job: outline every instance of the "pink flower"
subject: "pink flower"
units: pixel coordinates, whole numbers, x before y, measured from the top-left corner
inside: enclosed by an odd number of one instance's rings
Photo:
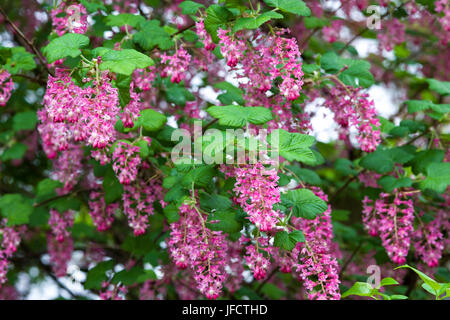
[[[0,106],[5,106],[9,99],[10,99],[12,90],[14,89],[14,85],[10,74],[7,70],[0,70]]]
[[[244,210],[248,214],[248,218],[260,231],[269,231],[273,229],[277,223],[281,215],[278,211],[274,209],[274,205],[280,202],[280,192],[277,182],[279,178],[275,169],[267,170],[260,162],[253,165],[246,165],[238,167],[234,171],[236,179],[235,188],[233,189],[237,196],[235,200]]]
[[[161,58],[161,63],[168,65],[162,70],[161,75],[163,77],[170,77],[171,83],[178,83],[185,79],[185,74],[188,69],[191,58],[190,54],[182,47],[177,50],[173,56],[169,56],[164,52]]]

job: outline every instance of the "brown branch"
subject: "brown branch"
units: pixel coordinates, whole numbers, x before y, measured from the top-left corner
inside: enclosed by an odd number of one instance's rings
[[[40,52],[33,43],[33,42],[26,37],[23,33],[14,23],[8,16],[2,7],[0,7],[0,13],[4,16],[5,20],[13,29],[18,36],[23,39],[36,55],[41,64],[46,70],[50,75],[54,76],[54,73],[50,70],[41,53]]]
[[[339,278],[341,278],[345,271],[348,266],[353,259],[356,254],[360,249],[362,247],[363,241],[360,241],[358,245],[353,251],[349,258],[345,261],[342,268],[339,273]]]

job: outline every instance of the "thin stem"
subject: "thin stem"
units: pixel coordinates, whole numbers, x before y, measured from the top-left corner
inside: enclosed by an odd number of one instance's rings
[[[8,16],[2,7],[0,7],[0,12],[4,17],[6,21],[13,29],[18,36],[23,39],[36,55],[41,64],[46,70],[50,75],[55,76],[54,72],[50,70],[41,53],[40,52],[33,43],[33,42],[26,37],[23,33],[12,21]]]

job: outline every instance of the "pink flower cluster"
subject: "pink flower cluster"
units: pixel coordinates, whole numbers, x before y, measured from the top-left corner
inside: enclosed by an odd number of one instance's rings
[[[380,134],[380,124],[374,104],[373,100],[368,100],[369,95],[361,91],[361,88],[356,88],[349,86],[343,87],[341,84],[331,88],[329,96],[324,105],[333,111],[335,120],[348,135],[350,125],[357,127],[359,133],[357,139],[362,150],[368,152],[374,152],[381,141]]]
[[[448,251],[450,247],[448,236],[450,233],[450,214],[448,210],[440,209],[436,211],[436,215],[432,221],[426,223],[421,219],[419,217],[419,223],[418,228],[414,231],[413,238],[414,247],[416,256],[419,258],[431,268],[437,267],[444,252]],[[450,197],[447,197],[446,205],[448,208]],[[419,215],[422,216],[423,212]]]
[[[49,76],[46,93],[43,100],[45,112],[37,113],[42,123],[39,129],[48,157],[54,157],[56,150],[66,150],[70,141],[82,141],[95,148],[104,148],[115,140],[115,132],[114,127],[119,110],[118,90],[112,87],[107,71],[101,74],[100,84],[93,80],[93,86],[79,87],[75,85],[68,73],[62,70],[57,70],[55,77]],[[86,83],[91,79],[85,79]]]
[[[7,227],[7,220],[3,218],[3,221],[0,221],[0,234],[2,237],[0,248],[0,289],[3,283],[7,281],[6,277],[8,272],[9,264],[9,260],[13,255],[16,251],[21,241],[19,230],[17,230],[13,227]]]
[[[0,106],[5,106],[9,99],[10,99],[12,90],[14,89],[14,85],[10,74],[7,70],[0,70]]]
[[[168,241],[169,254],[179,269],[183,269],[188,268],[194,272],[194,278],[196,282],[197,289],[209,299],[215,299],[221,294],[222,288],[225,278],[225,254],[227,250],[227,243],[225,237],[221,231],[212,231],[206,227],[205,222],[208,216],[197,209],[195,204],[182,204],[179,209],[180,219],[170,225],[170,237]]]
[[[48,223],[51,229],[53,235],[58,242],[63,242],[66,238],[70,236],[70,231],[67,229],[72,227],[74,222],[74,216],[75,212],[72,210],[68,210],[61,214],[56,209],[50,209],[50,217]]]
[[[133,74],[133,82],[136,87],[143,91],[147,91],[151,89],[152,87],[153,82],[156,78],[157,74],[154,66],[149,66],[148,68],[144,69],[136,69]]]
[[[171,83],[179,83],[185,79],[185,74],[188,69],[191,58],[191,56],[185,49],[181,47],[172,56],[168,55],[164,52],[161,58],[161,63],[167,64],[161,72],[161,77],[170,77]]]
[[[410,247],[411,237],[414,230],[413,226],[414,218],[414,208],[412,199],[408,198],[404,193],[395,192],[393,200],[391,202],[391,195],[386,193],[381,193],[378,199],[374,202],[366,196],[363,201],[363,222],[365,227],[371,236],[378,236],[382,239],[382,244],[391,260],[397,264],[401,264],[405,262]]]
[[[114,215],[115,211],[119,208],[119,203],[113,203],[106,205],[104,198],[104,194],[99,192],[94,191],[90,193],[90,201],[88,202],[89,206],[89,213],[98,231],[104,231],[108,230],[111,226],[114,220]]]
[[[384,23],[382,31],[377,33],[378,39],[380,43],[380,47],[385,49],[388,51],[392,51],[395,45],[400,44],[405,41],[405,32],[406,28],[404,24],[397,19],[394,18],[385,22]]]
[[[439,18],[439,22],[441,23],[442,27],[444,30],[444,35],[441,40],[441,41],[445,46],[450,40],[450,35],[449,37],[450,29],[450,4],[448,0],[439,0],[435,1],[435,11],[443,14],[443,16]]]
[[[138,171],[138,167],[141,163],[141,159],[139,155],[140,147],[131,145],[131,144],[123,141],[119,141],[113,151],[112,158],[113,163],[112,166],[114,171],[120,182],[127,185],[136,180],[136,178]]]
[[[261,231],[270,231],[275,227],[281,214],[278,210],[274,209],[274,205],[280,202],[280,191],[277,183],[279,178],[275,169],[267,170],[260,162],[253,165],[247,165],[241,166],[235,169],[236,184],[233,190],[237,195],[235,200],[244,210],[248,215],[248,219]]]
[[[220,40],[219,45],[220,43],[220,49],[222,54],[227,61],[227,65],[230,67],[235,67],[238,63],[244,56],[244,52],[246,51],[247,47],[244,41],[239,39],[235,39],[234,36],[229,36],[230,31],[219,28],[217,33]]]
[[[314,220],[292,217],[293,225],[299,230],[303,231],[305,238],[305,243],[298,243],[292,254],[299,251],[299,262],[294,265],[300,280],[302,280],[307,291],[309,299],[326,300],[324,299],[340,300],[339,283],[339,266],[337,261],[332,252],[333,246],[332,240],[333,238],[333,229],[331,221],[331,206],[329,205],[327,210],[322,214],[318,215]],[[328,197],[320,188],[312,187],[311,190],[324,201],[328,201]]]
[[[267,237],[261,237],[256,240],[256,245],[250,244],[245,247],[246,253],[244,257],[246,264],[253,273],[253,277],[257,280],[261,280],[266,278],[268,269],[271,265],[270,260],[270,251],[274,248],[270,246],[268,240],[270,239]]]
[[[203,20],[199,19],[196,23],[195,21],[195,27],[196,33],[202,43],[203,43],[206,50],[210,51],[214,50],[216,46],[212,40],[212,39],[208,32],[206,31]]]
[[[300,60],[301,54],[300,54],[296,39],[294,37],[290,38],[282,37],[282,34],[290,32],[286,29],[276,32],[276,36],[269,38],[270,47],[268,48],[271,53],[270,70],[271,80],[281,76],[282,82],[279,86],[281,94],[289,101],[296,100],[300,95],[300,91],[303,85],[302,76],[303,78],[302,64]]]
[[[56,7],[51,10],[52,25],[56,33],[61,36],[68,32],[82,34],[86,33],[87,29],[87,12],[85,7],[81,4],[73,4],[68,6],[67,2],[64,1]],[[61,16],[64,12],[65,16]]]
[[[78,145],[70,144],[67,150],[59,154],[53,162],[53,167],[52,171],[50,175],[52,179],[59,181],[63,184],[63,188],[57,189],[58,194],[64,194],[70,192],[77,183],[83,171],[83,164],[84,152],[82,148]]]
[[[129,226],[133,229],[136,236],[144,234],[148,226],[148,216],[154,214],[153,203],[159,199],[162,199],[162,187],[160,183],[149,178],[143,176],[138,178],[134,184],[124,185],[124,190],[122,195],[123,205],[123,210],[128,219]],[[149,168],[148,164],[144,162],[142,167],[143,169],[143,173]]]
[[[323,27],[322,32],[325,40],[331,43],[332,43],[338,40],[340,36],[340,32],[343,25],[344,25],[344,21],[342,20],[336,20],[332,21],[331,26],[327,26]]]
[[[134,126],[134,122],[136,121],[140,114],[139,113],[141,109],[140,96],[139,94],[134,91],[134,84],[135,83],[131,82],[130,89],[130,102],[125,106],[120,114],[120,118],[125,128],[131,128]]]
[[[50,263],[53,273],[58,277],[64,277],[67,273],[67,263],[71,260],[73,249],[73,241],[72,237],[65,237],[63,241],[58,241],[53,235],[49,234],[47,237],[47,246],[50,259]]]
[[[300,59],[301,55],[295,38],[288,38],[281,36],[286,33],[290,33],[287,28],[277,32],[274,36],[267,36],[257,31],[252,36],[249,41],[255,43],[255,47],[249,48],[246,44],[242,33],[237,33],[238,39],[229,36],[227,30],[219,29],[218,34],[220,40],[221,52],[227,61],[227,65],[233,68],[240,62],[244,71],[244,75],[250,79],[250,84],[258,89],[263,93],[271,89],[272,83],[276,78],[281,77],[282,81],[279,87],[280,92],[288,101],[292,101],[298,98],[303,84],[302,78],[304,73],[301,68],[302,64]]]

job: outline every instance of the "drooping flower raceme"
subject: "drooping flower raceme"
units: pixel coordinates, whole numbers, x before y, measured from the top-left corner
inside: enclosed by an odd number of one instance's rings
[[[12,90],[14,89],[14,85],[10,74],[7,70],[0,70],[0,106],[5,106],[8,100],[10,99]]]
[[[334,113],[335,120],[341,127],[345,134],[348,134],[350,125],[357,127],[359,133],[357,139],[362,150],[368,152],[373,152],[381,142],[380,133],[380,124],[374,104],[373,100],[368,99],[369,95],[361,91],[361,89],[348,86],[337,85],[331,88],[329,97],[325,102],[325,106],[331,109]]]
[[[119,208],[119,204],[117,203],[106,204],[104,198],[104,194],[95,191],[90,193],[89,209],[90,209],[89,213],[92,219],[94,224],[97,228],[98,231],[104,231],[108,230],[111,226],[114,220],[114,212]]]
[[[210,51],[214,50],[216,46],[212,40],[210,34],[206,31],[203,20],[199,19],[195,24],[195,29],[198,36],[204,45],[206,50]]]
[[[71,259],[73,250],[73,241],[72,237],[65,237],[62,241],[58,241],[51,233],[47,237],[47,245],[48,251],[50,258],[50,263],[53,273],[58,277],[64,277],[67,273],[67,267],[68,263]]]
[[[50,217],[48,223],[51,229],[53,235],[58,242],[63,242],[66,238],[70,236],[68,228],[72,227],[74,222],[74,211],[70,210],[66,211],[61,214],[56,209],[50,209]]]
[[[248,215],[249,220],[261,231],[270,231],[275,227],[281,214],[277,209],[274,209],[274,205],[280,202],[280,192],[277,182],[279,178],[275,169],[267,170],[260,162],[253,165],[245,165],[235,168],[235,173],[236,181],[234,189],[233,189],[237,196],[235,200],[244,210]]]
[[[161,63],[166,64],[166,67],[162,70],[161,75],[163,77],[170,77],[171,83],[178,83],[185,79],[186,74],[185,74],[188,69],[191,58],[191,56],[185,49],[181,47],[176,51],[174,55],[170,56],[165,54],[164,52],[161,58]]]
[[[332,253],[333,228],[331,222],[331,206],[329,205],[327,210],[312,220],[303,218],[292,217],[293,224],[298,230],[302,230],[305,237],[305,243],[297,243],[296,249],[299,254],[299,262],[294,265],[299,278],[303,282],[305,287],[308,292],[308,298],[313,299],[322,300],[326,299],[339,300],[340,298],[339,286],[340,282],[339,277],[339,265]],[[327,202],[329,197],[319,188],[313,187],[312,190],[318,197]]]
[[[144,234],[149,225],[148,222],[148,216],[154,214],[154,209],[153,205],[158,199],[162,199],[163,196],[161,183],[152,179],[151,177],[145,175],[149,168],[149,165],[145,162],[143,162],[138,177],[135,182],[128,185],[124,185],[124,191],[122,195],[123,207],[123,213],[127,216],[129,225],[133,230],[136,236]]]
[[[239,39],[238,34],[236,34],[236,38],[233,36],[228,35],[230,31],[219,28],[217,33],[220,40],[220,48],[222,55],[226,58],[228,67],[235,67],[243,56],[245,51],[247,48],[244,41]]]
[[[141,163],[141,159],[139,155],[140,147],[131,145],[131,144],[121,141],[119,141],[114,149],[112,157],[113,161],[113,169],[119,179],[120,183],[125,184],[129,184],[135,180],[138,172],[138,167]]]
[[[449,214],[448,210],[441,210],[436,211],[436,217],[430,222],[426,224],[421,220],[413,235],[413,242],[416,256],[426,263],[430,268],[437,267],[444,251],[446,249],[445,236],[450,230],[448,230],[449,222]]]
[[[363,202],[363,222],[370,235],[374,236],[378,235],[382,239],[382,244],[391,260],[395,263],[400,264],[404,264],[410,247],[411,237],[414,230],[413,226],[414,216],[414,208],[412,199],[405,194],[397,191],[391,201],[392,195],[385,193],[381,193],[375,202],[366,196]]]
[[[3,283],[7,281],[6,275],[7,275],[9,267],[9,260],[13,255],[16,251],[21,241],[19,230],[17,230],[13,227],[7,227],[7,220],[3,219],[0,223],[0,235],[2,236],[2,240],[0,244],[0,289]]]
[[[46,93],[44,97],[43,102],[45,107],[46,115],[42,114],[39,116],[42,123],[40,131],[46,136],[42,138],[50,144],[53,144],[55,139],[60,150],[66,149],[70,141],[83,141],[94,148],[103,148],[112,143],[115,139],[116,132],[114,128],[116,118],[120,110],[119,106],[118,89],[112,87],[110,79],[107,72],[102,73],[98,83],[94,80],[93,85],[82,88],[75,84],[68,73],[61,69],[57,69],[55,77],[49,76]],[[66,126],[57,124],[65,122]],[[62,136],[56,140],[55,135]],[[53,121],[54,125],[47,123]],[[86,83],[91,79],[85,79]]]
[[[212,231],[206,227],[205,222],[208,216],[201,212],[196,203],[186,203],[181,205],[179,209],[180,216],[180,220],[170,225],[170,237],[168,240],[169,254],[179,269],[189,268],[193,271],[198,290],[209,299],[215,299],[220,295],[225,277],[224,264],[225,266],[225,254],[227,249],[227,245],[225,237],[221,231]]]

